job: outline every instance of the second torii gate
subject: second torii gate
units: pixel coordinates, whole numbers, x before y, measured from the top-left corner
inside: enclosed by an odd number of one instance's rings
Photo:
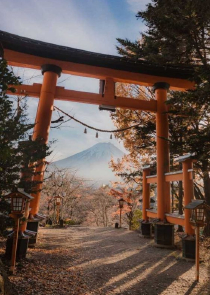
[[[157,217],[161,220],[165,219],[165,214],[170,212],[170,194],[169,183],[165,182],[165,174],[169,172],[169,148],[167,139],[169,130],[168,125],[168,118],[166,102],[168,89],[183,91],[194,88],[194,83],[189,80],[191,73],[191,68],[185,67],[180,68],[172,66],[162,67],[149,64],[143,61],[134,62],[121,57],[95,53],[47,43],[26,38],[0,31],[0,43],[4,53],[4,57],[7,61],[9,65],[14,66],[41,70],[43,77],[43,84],[23,85],[18,86],[15,95],[25,95],[39,98],[39,103],[35,123],[36,123],[33,134],[33,140],[39,137],[44,138],[46,144],[48,140],[54,100],[70,101],[100,105],[107,105],[115,107],[137,110],[142,110],[156,113],[157,149],[157,185],[158,207]],[[57,80],[61,73],[95,78],[105,81],[103,88],[99,94],[68,90],[57,86]],[[128,83],[154,87],[156,100],[152,100],[148,101],[122,97],[117,97],[115,93],[115,82]],[[31,208],[32,220],[38,216],[40,197],[40,192],[38,192],[31,203]],[[43,179],[44,166],[38,168],[42,173],[36,177],[39,181]]]

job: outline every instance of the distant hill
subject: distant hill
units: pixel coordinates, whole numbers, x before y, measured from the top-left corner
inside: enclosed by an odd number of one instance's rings
[[[121,158],[125,154],[111,143],[98,143],[90,148],[71,156],[61,160],[52,163],[59,168],[70,168],[78,171],[77,174],[82,177],[96,181],[100,184],[107,184],[112,181],[118,180],[117,179],[112,171],[109,167],[109,163],[112,157],[116,160]]]

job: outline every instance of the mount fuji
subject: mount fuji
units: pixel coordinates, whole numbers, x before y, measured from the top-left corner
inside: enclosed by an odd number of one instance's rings
[[[107,184],[111,181],[116,181],[117,178],[109,167],[109,163],[112,158],[116,161],[117,159],[121,159],[124,154],[122,151],[110,143],[99,143],[81,152],[61,160],[52,163],[59,168],[67,168],[77,170],[77,175],[87,179],[95,181],[99,184]]]

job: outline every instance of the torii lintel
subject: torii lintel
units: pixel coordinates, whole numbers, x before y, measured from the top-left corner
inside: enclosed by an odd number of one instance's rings
[[[170,89],[184,91],[188,89],[193,89],[195,83],[189,80],[192,75],[192,68],[184,66],[159,66],[148,63],[144,61],[134,61],[128,60],[122,57],[97,53],[72,48],[53,44],[22,37],[2,31],[0,31],[0,42],[4,52],[4,56],[9,65],[21,67],[25,67],[40,70],[41,66],[45,64],[53,64],[61,67],[63,73],[106,80],[107,78],[111,78],[115,82],[133,83],[145,86],[153,86],[155,83],[163,81],[170,85]]]

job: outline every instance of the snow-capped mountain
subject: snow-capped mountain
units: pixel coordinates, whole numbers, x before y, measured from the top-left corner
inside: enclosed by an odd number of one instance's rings
[[[90,148],[71,156],[53,163],[56,167],[61,168],[70,168],[76,170],[79,176],[106,184],[117,179],[109,167],[109,163],[112,157],[116,160],[121,158],[125,154],[111,143],[98,143]]]

